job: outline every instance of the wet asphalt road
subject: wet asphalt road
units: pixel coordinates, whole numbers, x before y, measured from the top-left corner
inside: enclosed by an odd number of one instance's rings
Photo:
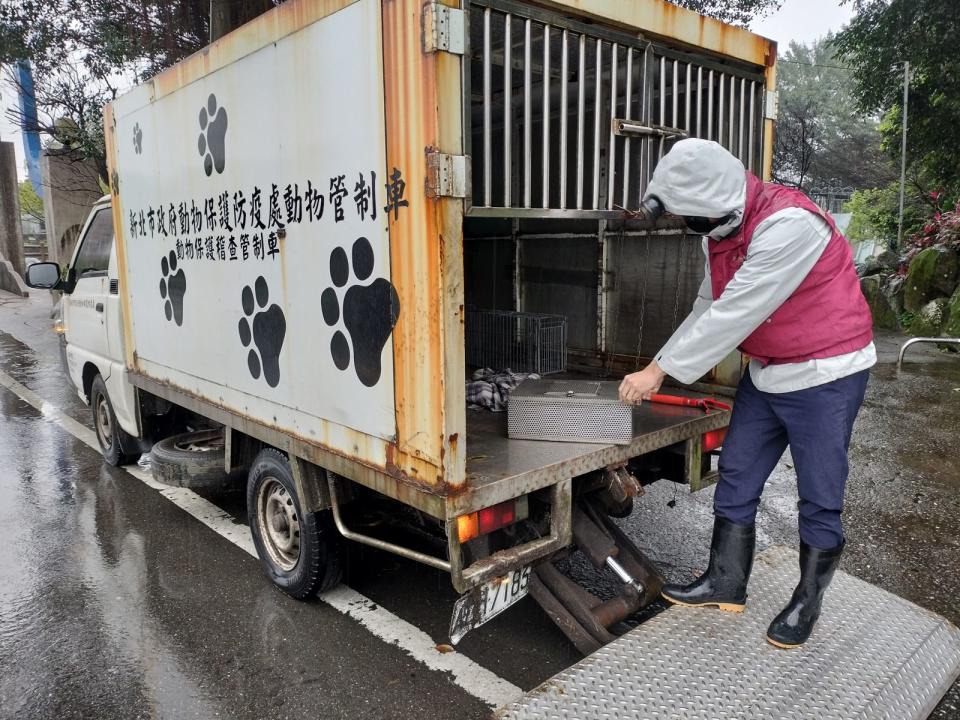
[[[322,602],[296,603],[272,587],[261,575],[258,562],[124,471],[107,467],[95,452],[5,388],[0,388],[0,633],[0,718],[406,718],[424,714],[437,718],[482,718],[490,709],[443,673],[431,670]],[[898,373],[890,359],[899,338],[881,338],[881,354],[853,440],[846,520],[848,548],[842,568],[960,624],[960,359],[925,348],[910,352],[914,361]],[[460,643],[458,651],[525,691],[576,661],[579,655],[528,598]],[[688,578],[703,568],[711,526],[711,490],[694,495],[663,481],[651,486],[624,528],[673,580]],[[446,577],[428,568],[365,548],[351,553],[348,585],[443,643],[455,595]],[[61,370],[44,299],[19,300],[0,295],[0,369],[87,426],[90,412],[77,398]],[[796,491],[788,455],[772,476],[760,508],[759,545],[796,544]],[[603,595],[614,586],[576,561],[568,570]],[[956,684],[931,717],[960,719],[960,690]],[[209,497],[244,523],[242,492]]]

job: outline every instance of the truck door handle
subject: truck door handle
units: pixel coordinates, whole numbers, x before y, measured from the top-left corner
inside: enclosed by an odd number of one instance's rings
[[[95,308],[96,312],[104,312],[104,304],[102,303],[96,303]]]

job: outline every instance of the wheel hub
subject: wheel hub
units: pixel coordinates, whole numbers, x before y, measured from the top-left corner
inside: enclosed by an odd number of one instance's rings
[[[109,407],[106,397],[102,395],[97,398],[96,413],[96,431],[101,444],[104,448],[109,448],[112,443],[112,426]]]
[[[287,489],[276,478],[268,478],[263,481],[258,492],[257,501],[258,521],[266,550],[274,564],[286,571],[293,569],[299,560],[300,548],[300,528],[299,519],[293,499]]]

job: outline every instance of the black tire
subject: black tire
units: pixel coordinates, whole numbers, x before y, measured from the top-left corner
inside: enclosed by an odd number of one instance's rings
[[[153,476],[157,481],[165,484],[193,489],[220,489],[229,484],[229,477],[224,469],[225,447],[223,429],[213,429],[179,434],[161,440],[154,445],[151,451],[151,468]]]
[[[289,462],[284,454],[272,448],[266,448],[258,453],[249,471],[247,490],[247,509],[252,536],[265,573],[274,584],[294,598],[303,600],[334,587],[339,583],[342,575],[340,557],[341,539],[328,512],[302,513]],[[272,527],[264,527],[267,522],[272,523]]]
[[[112,466],[118,466],[136,463],[142,454],[138,451],[125,452],[124,448],[137,447],[138,441],[123,430],[119,425],[102,377],[98,374],[93,380],[90,395],[94,429],[105,461]]]

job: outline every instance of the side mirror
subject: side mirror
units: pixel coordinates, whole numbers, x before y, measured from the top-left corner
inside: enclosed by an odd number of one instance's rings
[[[31,288],[52,290],[59,289],[61,284],[61,274],[59,265],[51,262],[42,262],[33,264],[27,268],[25,280],[26,284]]]

